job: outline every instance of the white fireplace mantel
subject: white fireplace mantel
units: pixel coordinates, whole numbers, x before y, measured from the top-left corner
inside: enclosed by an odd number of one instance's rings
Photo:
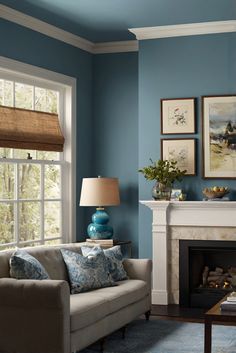
[[[154,304],[159,304],[168,305],[168,255],[167,246],[169,226],[218,227],[236,227],[236,202],[232,201],[182,201],[155,201],[150,200],[146,201],[140,201],[140,203],[150,208],[153,213],[152,233],[153,261],[153,279],[152,302]]]

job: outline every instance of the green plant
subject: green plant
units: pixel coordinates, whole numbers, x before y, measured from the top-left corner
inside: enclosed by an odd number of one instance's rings
[[[161,160],[154,162],[153,162],[151,158],[150,160],[152,164],[141,169],[139,169],[139,172],[143,173],[144,177],[148,180],[155,180],[164,185],[171,187],[174,181],[178,180],[179,181],[183,179],[181,178],[185,175],[186,171],[187,170],[181,171],[177,166],[177,161]]]

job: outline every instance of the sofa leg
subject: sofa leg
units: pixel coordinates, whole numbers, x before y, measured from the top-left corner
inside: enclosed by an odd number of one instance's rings
[[[105,337],[101,339],[100,342],[100,352],[103,353],[104,352],[105,338]]]
[[[127,325],[126,325],[122,327],[121,330],[122,335],[122,339],[125,339],[126,329],[127,329]]]
[[[146,312],[145,315],[146,321],[150,321],[149,320],[151,312],[150,310]]]

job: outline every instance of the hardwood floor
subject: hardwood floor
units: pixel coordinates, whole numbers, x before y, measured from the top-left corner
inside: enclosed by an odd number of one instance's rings
[[[190,322],[198,322],[203,323],[204,321],[204,314],[206,310],[207,309],[195,308],[185,308],[181,307],[178,305],[170,304],[172,305],[152,305],[151,315],[159,318],[171,320],[176,320]]]

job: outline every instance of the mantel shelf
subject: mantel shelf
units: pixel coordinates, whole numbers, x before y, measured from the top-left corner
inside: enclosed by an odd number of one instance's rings
[[[235,208],[236,210],[236,201],[164,201],[144,200],[140,200],[139,202],[153,209],[161,207],[165,207],[170,206],[176,208],[205,208]]]
[[[166,214],[166,220],[162,220],[161,224],[173,226],[199,226],[236,227],[236,201],[165,201],[141,200],[140,203],[150,208],[153,211],[154,221],[156,213],[165,212]],[[157,213],[158,222],[154,222],[160,225],[160,218]]]

